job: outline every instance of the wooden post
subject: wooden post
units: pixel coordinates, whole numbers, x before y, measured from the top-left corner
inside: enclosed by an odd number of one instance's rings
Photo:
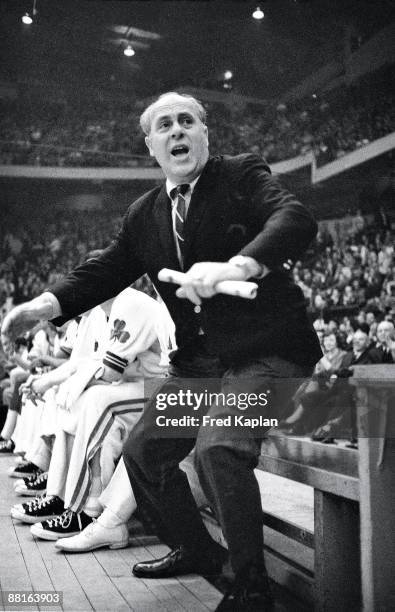
[[[358,503],[338,496],[315,489],[314,494],[314,510],[315,524],[314,528],[315,540],[315,609],[320,612],[349,612],[360,611],[360,595],[361,589],[359,535],[359,520]]]
[[[395,510],[395,365],[379,365],[375,366],[355,366],[352,382],[357,388],[357,418],[360,460],[359,466],[360,488],[361,554],[362,595],[364,612],[383,612],[395,610],[395,528],[394,524]]]

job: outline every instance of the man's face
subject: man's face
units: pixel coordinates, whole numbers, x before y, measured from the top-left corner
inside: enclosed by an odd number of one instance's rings
[[[365,334],[362,330],[358,330],[354,333],[353,340],[353,347],[355,351],[360,352],[364,350],[368,347],[369,342],[369,338],[367,334]]]
[[[157,102],[152,115],[151,130],[145,141],[151,156],[155,157],[165,174],[173,183],[178,184],[193,181],[202,171],[208,159],[208,133],[207,128],[198,117],[197,110],[192,101],[177,95],[170,95]]]
[[[378,325],[377,330],[377,338],[380,343],[386,343],[389,339],[394,330],[394,327],[391,322],[387,321],[383,321]]]

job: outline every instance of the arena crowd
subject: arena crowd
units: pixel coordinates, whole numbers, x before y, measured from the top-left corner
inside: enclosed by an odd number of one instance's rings
[[[262,155],[270,164],[314,151],[319,165],[338,158],[395,130],[394,98],[392,92],[385,89],[372,98],[372,85],[370,81],[346,90],[336,90],[325,98],[315,96],[288,105],[268,102],[262,107],[248,105],[241,110],[231,109],[223,103],[214,102],[206,103],[212,154],[225,151],[230,154],[248,151]],[[150,166],[155,163],[147,154],[143,138],[138,128],[138,121],[143,101],[135,99],[126,104],[113,104],[97,101],[88,104],[71,100],[54,103],[49,102],[36,104],[29,99],[10,103],[2,102],[0,125],[0,163],[45,166],[104,166],[117,167]]]

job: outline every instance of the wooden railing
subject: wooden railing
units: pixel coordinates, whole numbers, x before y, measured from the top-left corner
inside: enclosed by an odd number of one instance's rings
[[[263,443],[259,469],[314,487],[314,533],[278,516],[264,512],[266,565],[272,578],[292,591],[312,609],[322,612],[344,612],[349,611],[382,612],[395,610],[395,529],[394,525],[395,509],[395,366],[356,366],[352,382],[357,388],[357,413],[359,444],[359,451],[347,448],[343,445],[329,446],[302,438],[273,436]],[[184,464],[208,529],[217,541],[227,545],[212,513],[208,511],[190,457]]]

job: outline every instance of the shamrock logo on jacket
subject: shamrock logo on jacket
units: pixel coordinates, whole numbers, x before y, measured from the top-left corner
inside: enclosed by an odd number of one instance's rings
[[[130,336],[129,332],[125,331],[124,330],[126,324],[124,320],[115,319],[114,324],[114,329],[112,329],[110,337],[110,342],[112,339],[116,339],[120,341],[118,342],[125,343],[130,337]]]

